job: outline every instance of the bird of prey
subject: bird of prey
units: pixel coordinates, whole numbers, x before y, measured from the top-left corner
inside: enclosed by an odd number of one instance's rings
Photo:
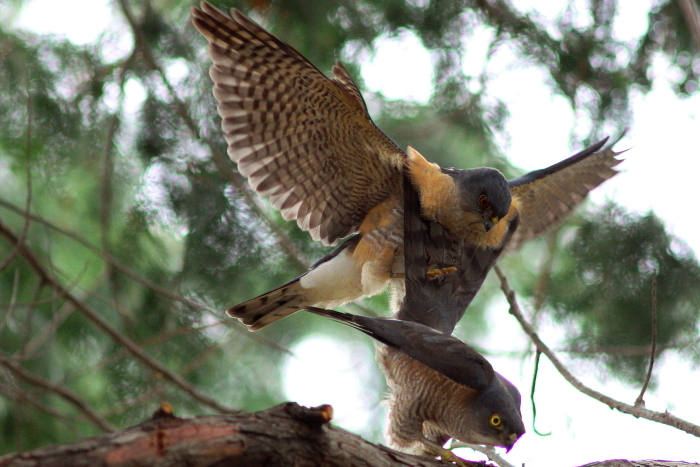
[[[329,245],[356,233],[310,268],[308,272],[274,290],[226,310],[255,331],[308,305],[332,307],[381,292],[388,282],[403,275],[403,210],[402,177],[405,171],[423,203],[422,216],[439,223],[456,238],[468,242],[475,248],[501,250],[510,237],[510,249],[549,229],[573,209],[590,190],[617,173],[613,167],[620,162],[611,148],[601,151],[604,141],[552,166],[509,181],[496,169],[443,169],[426,161],[417,151],[409,147],[406,154],[373,124],[358,88],[340,62],[333,67],[333,77],[329,79],[295,49],[269,33],[233,8],[230,17],[204,1],[200,8],[192,8],[193,23],[209,42],[208,52],[213,61],[210,71],[230,157],[237,163],[239,171],[260,196],[268,198],[286,220],[294,220],[315,239]],[[511,224],[518,218],[520,226],[513,234]]]
[[[392,281],[394,303],[392,305],[395,318],[419,323],[450,335],[483,283],[488,273],[518,227],[519,217],[515,217],[507,226],[507,231],[500,246],[492,248],[481,248],[462,238],[453,236],[439,223],[422,218],[418,193],[405,176],[403,189],[404,199],[404,259],[405,281]]]
[[[377,359],[386,375],[391,389],[388,437],[393,447],[416,454],[434,454],[450,437],[468,443],[502,446],[509,450],[525,431],[520,411],[521,396],[516,387],[494,370],[489,362],[478,352],[455,337],[446,335],[421,324],[402,320],[366,317],[313,307],[306,307],[309,312],[336,320],[363,332],[385,345],[379,347]]]

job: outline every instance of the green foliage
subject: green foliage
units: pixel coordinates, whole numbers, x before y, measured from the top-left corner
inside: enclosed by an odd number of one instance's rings
[[[0,279],[0,452],[23,450],[97,434],[102,431],[77,405],[12,370],[7,362],[15,362],[32,375],[74,391],[109,424],[119,428],[145,420],[163,399],[171,402],[181,417],[220,410],[201,401],[125,349],[123,339],[135,342],[147,354],[203,394],[231,408],[260,409],[284,400],[278,377],[286,348],[312,331],[337,332],[341,340],[360,339],[357,334],[299,315],[254,335],[224,316],[221,310],[286,282],[328,251],[254,195],[225,157],[225,148],[206,70],[205,42],[188,21],[190,2],[120,2],[116,4],[114,24],[123,24],[134,45],[116,58],[103,52],[113,45],[107,36],[94,45],[81,46],[53,37],[0,29]],[[367,96],[380,127],[402,147],[411,145],[444,166],[490,165],[512,174],[513,170],[494,144],[493,133],[501,130],[508,110],[501,102],[484,99],[484,92],[470,92],[467,84],[477,81],[488,87],[489,76],[466,76],[463,71],[461,46],[478,26],[495,32],[491,48],[508,47],[549,72],[552,85],[601,127],[620,128],[628,124],[630,88],[649,89],[648,69],[655,54],[663,53],[684,72],[678,93],[695,93],[699,66],[675,1],[661,1],[649,12],[653,26],[638,45],[613,39],[614,0],[591,2],[591,25],[577,29],[568,16],[547,29],[534,15],[523,15],[506,2],[473,0],[416,2],[397,0],[259,0],[215,3],[223,10],[235,5],[290,43],[325,72],[341,56],[356,77],[361,64],[357,58],[379,38],[408,29],[436,56],[434,98],[426,105],[386,101],[380,96]],[[697,320],[697,265],[652,216],[638,219],[612,209],[580,221],[577,240],[557,254],[547,302],[558,318],[577,321],[582,332],[571,336],[572,344],[598,347],[647,345],[650,339],[649,273],[658,268],[659,343],[665,346],[692,338]],[[604,354],[603,362],[625,378],[638,378],[644,361]],[[508,261],[519,273],[521,289],[534,293],[536,277],[521,255]],[[489,281],[469,311],[468,318],[477,324],[497,288]],[[362,302],[362,313],[386,315],[387,297],[383,295]],[[95,316],[107,321],[119,339],[97,326]],[[129,103],[136,89],[143,93],[143,100]],[[171,70],[181,70],[178,80],[167,78]],[[27,250],[15,248],[18,237]]]
[[[673,347],[683,347],[696,364],[700,361],[696,345],[688,343],[696,342],[700,300],[700,267],[691,251],[667,232],[658,218],[652,214],[644,216],[632,215],[613,205],[609,205],[595,212],[577,228],[575,235],[554,258],[554,267],[549,283],[546,305],[552,308],[557,319],[571,321],[574,330],[570,338],[572,345],[589,351],[605,349],[602,353],[593,352],[582,354],[599,358],[617,377],[642,382],[648,366],[648,353],[632,356],[615,353],[623,347],[650,347],[652,338],[652,307],[656,307],[656,333],[658,350]],[[655,304],[652,303],[653,278],[656,274]]]

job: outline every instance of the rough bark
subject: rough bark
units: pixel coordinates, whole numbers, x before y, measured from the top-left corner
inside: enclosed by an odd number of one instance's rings
[[[230,415],[204,416],[189,419],[177,418],[166,404],[150,420],[120,431],[86,439],[70,444],[44,448],[20,454],[13,454],[0,458],[0,467],[54,467],[70,465],[79,466],[127,466],[131,467],[150,466],[242,466],[246,467],[288,465],[298,466],[379,467],[401,466],[434,467],[446,464],[397,452],[383,446],[372,444],[353,434],[327,423],[331,418],[332,410],[330,406],[308,409],[293,403],[285,403],[260,412],[250,413],[242,412]]]
[[[109,466],[114,467],[229,466],[264,467],[277,465],[347,467],[432,467],[455,465],[400,453],[380,445],[369,443],[358,436],[328,424],[333,415],[330,405],[309,409],[293,403],[285,403],[260,412],[197,417],[185,419],[174,416],[171,407],[163,405],[150,420],[123,430],[63,445],[43,448],[24,453],[8,455],[0,458],[0,467]],[[684,467],[695,465],[681,462],[610,460],[581,467]]]

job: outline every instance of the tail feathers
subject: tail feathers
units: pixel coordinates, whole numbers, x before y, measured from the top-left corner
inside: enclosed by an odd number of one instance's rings
[[[311,306],[304,307],[306,311],[307,311],[320,316],[324,316],[346,324],[351,325],[354,321],[355,316],[349,313],[341,312],[333,310]]]
[[[294,313],[303,307],[306,300],[298,278],[276,289],[261,295],[257,297],[227,309],[226,313],[230,316],[238,319],[243,323],[250,326],[249,331],[256,331],[277,320],[281,319]]]
[[[392,346],[396,346],[385,339],[381,333],[381,327],[379,332],[377,332],[377,327],[374,323],[382,321],[381,319],[359,316],[348,313],[327,309],[310,306],[305,306],[305,310],[314,314],[332,319],[353,328],[366,334],[380,342]]]

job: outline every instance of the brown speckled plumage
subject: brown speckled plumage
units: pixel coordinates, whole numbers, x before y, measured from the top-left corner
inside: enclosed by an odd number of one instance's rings
[[[192,8],[193,23],[209,43],[208,51],[213,62],[210,71],[230,157],[258,194],[269,199],[286,220],[294,220],[315,239],[330,245],[356,232],[360,236],[298,278],[276,290],[230,308],[229,314],[258,329],[307,305],[334,306],[380,292],[391,278],[402,274],[403,220],[402,175],[409,157],[373,124],[358,88],[344,68],[337,62],[329,79],[297,51],[233,9],[230,17],[204,1],[199,8]],[[472,247],[500,252],[509,237],[512,248],[555,225],[590,189],[616,173],[612,168],[618,162],[613,151],[608,150],[590,157],[570,158],[542,171],[537,171],[508,183],[496,169],[442,169],[419,158],[429,177],[408,174],[425,203],[422,215],[440,223],[452,234],[469,242]],[[484,210],[476,205],[483,189],[493,204]],[[521,225],[513,235],[506,226],[519,214]],[[521,199],[521,205],[511,206],[510,197]],[[483,185],[477,189],[473,179],[480,178]],[[496,218],[495,228],[485,227]],[[381,207],[377,219],[369,219]],[[331,274],[326,281],[320,275]]]

